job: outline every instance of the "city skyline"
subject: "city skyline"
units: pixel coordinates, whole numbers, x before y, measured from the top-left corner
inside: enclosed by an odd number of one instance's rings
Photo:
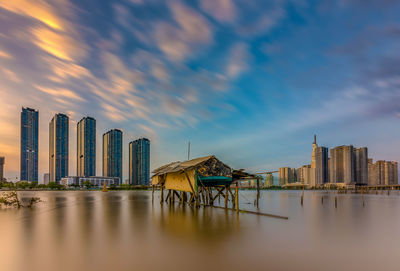
[[[83,116],[92,116],[99,120],[96,141],[101,142],[102,133],[114,128],[124,129],[124,147],[131,139],[145,137],[152,141],[151,167],[155,168],[167,162],[187,159],[187,141],[191,142],[192,157],[214,154],[234,167],[256,172],[278,168],[283,165],[302,166],[309,154],[309,135],[318,134],[322,140],[320,144],[330,149],[336,146],[352,144],[369,147],[369,155],[377,160],[400,161],[400,106],[398,75],[399,57],[400,2],[392,1],[323,0],[318,2],[293,0],[253,1],[206,0],[182,1],[99,1],[97,6],[90,1],[55,1],[0,0],[0,96],[0,156],[6,157],[5,175],[9,179],[19,178],[20,167],[19,134],[19,116],[21,106],[39,109],[39,180],[48,171],[49,153],[48,123],[53,115],[61,111],[70,117],[70,151],[69,172],[76,172],[76,124]],[[96,157],[96,175],[101,175],[101,156]],[[128,164],[129,156],[126,150],[123,155],[124,165]],[[97,144],[96,154],[102,153],[101,144]],[[125,165],[124,176],[129,176]]]

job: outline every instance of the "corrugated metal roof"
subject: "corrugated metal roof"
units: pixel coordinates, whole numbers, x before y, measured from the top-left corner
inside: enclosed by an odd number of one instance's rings
[[[180,171],[189,169],[199,165],[207,161],[212,158],[216,158],[214,157],[216,156],[212,155],[210,156],[202,157],[182,162],[175,162],[168,164],[156,169],[153,171],[154,175],[155,176],[162,175],[167,173],[178,172]]]

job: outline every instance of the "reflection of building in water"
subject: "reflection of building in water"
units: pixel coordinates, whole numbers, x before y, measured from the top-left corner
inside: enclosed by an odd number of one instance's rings
[[[107,186],[111,186],[114,185],[116,186],[120,184],[120,179],[117,177],[83,177],[72,176],[68,177],[62,178],[60,184],[64,185],[65,186],[84,186],[85,182],[89,182],[94,186],[103,186],[105,182]]]
[[[378,161],[374,164],[372,159],[369,159],[368,163],[369,179],[369,184],[372,185],[387,185],[398,184],[398,164],[397,162],[387,161]]]

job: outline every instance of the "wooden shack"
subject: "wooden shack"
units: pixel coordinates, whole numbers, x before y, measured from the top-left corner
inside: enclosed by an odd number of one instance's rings
[[[163,166],[153,171],[152,184],[154,186],[160,186],[162,191],[161,198],[161,203],[164,197],[163,193],[164,189],[169,190],[166,200],[174,201],[176,195],[181,202],[186,201],[186,193],[190,193],[189,203],[195,202],[198,203],[202,199],[204,204],[208,203],[212,204],[216,197],[222,195],[225,188],[227,197],[229,188],[232,183],[232,169],[212,155],[181,162],[174,162]],[[216,189],[218,193],[215,197],[212,194],[212,188]]]

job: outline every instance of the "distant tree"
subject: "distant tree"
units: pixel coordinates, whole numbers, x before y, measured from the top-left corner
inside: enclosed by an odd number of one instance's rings
[[[20,189],[26,189],[30,187],[31,185],[31,183],[26,181],[21,181],[17,183],[16,182],[16,187]]]
[[[85,187],[87,188],[85,189],[89,189],[93,186],[91,182],[89,181],[85,181],[81,184]]]
[[[31,181],[29,188],[32,189],[36,188],[38,186],[38,182],[36,181],[32,182]]]

